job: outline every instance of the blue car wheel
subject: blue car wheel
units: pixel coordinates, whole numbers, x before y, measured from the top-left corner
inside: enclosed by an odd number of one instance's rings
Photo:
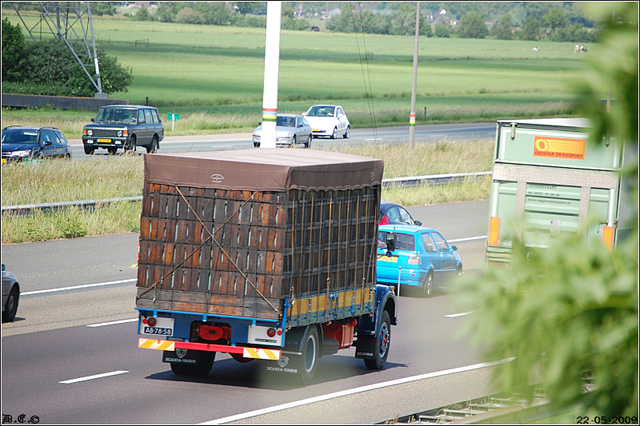
[[[431,296],[433,292],[433,273],[430,271],[427,275],[427,277],[424,282],[423,285],[423,292],[425,297],[431,297]]]

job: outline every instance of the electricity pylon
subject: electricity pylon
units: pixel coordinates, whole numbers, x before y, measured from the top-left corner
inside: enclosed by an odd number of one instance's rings
[[[39,31],[40,40],[42,39],[43,23],[47,26],[53,36],[64,42],[71,51],[96,89],[96,97],[106,97],[102,90],[98,59],[92,22],[90,2],[3,2],[15,10],[20,20],[34,42]],[[22,17],[34,12],[39,13],[37,22],[30,28]]]

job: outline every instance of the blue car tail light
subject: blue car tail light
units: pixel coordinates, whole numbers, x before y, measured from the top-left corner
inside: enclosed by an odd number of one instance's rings
[[[418,254],[414,253],[413,253],[408,256],[407,263],[409,265],[420,265],[421,263],[421,258]]]

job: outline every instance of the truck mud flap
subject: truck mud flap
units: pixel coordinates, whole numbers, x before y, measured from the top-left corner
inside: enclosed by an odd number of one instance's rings
[[[362,359],[373,359],[376,348],[376,339],[372,336],[363,336],[359,337],[356,343],[356,352],[355,357]]]
[[[163,351],[163,362],[180,364],[199,365],[200,361],[200,351],[191,350],[178,348],[176,351]]]
[[[301,354],[297,353],[287,352],[283,352],[280,357],[277,361],[265,361],[264,364],[265,370],[271,372],[279,373],[298,374],[300,371],[302,359]]]

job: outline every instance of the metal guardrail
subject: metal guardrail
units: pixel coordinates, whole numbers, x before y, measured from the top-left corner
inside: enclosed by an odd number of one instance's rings
[[[446,174],[423,176],[405,177],[401,178],[385,179],[382,180],[382,184],[383,188],[409,187],[416,186],[428,185],[449,184],[467,181],[471,178],[476,181],[482,180],[484,176],[493,174],[490,170],[486,172],[468,173],[450,174]]]
[[[75,207],[90,211],[95,209],[97,205],[107,205],[111,203],[122,202],[133,202],[142,200],[142,196],[118,198],[100,200],[92,200],[61,202],[38,204],[34,204],[11,206],[2,206],[2,217],[8,216],[17,217],[29,217],[34,211],[38,210],[46,214],[53,213],[70,208]],[[477,181],[482,180],[484,176],[493,174],[491,172],[480,172],[476,173],[446,174],[437,175],[420,176],[386,179],[381,180],[383,188],[392,188],[411,187],[425,185],[433,185],[457,183],[467,181],[471,178]]]
[[[34,204],[11,206],[2,206],[2,216],[23,217],[27,217],[31,215],[33,211],[39,210],[46,214],[53,213],[75,207],[90,211],[95,209],[96,205],[106,205],[117,202],[133,202],[142,200],[142,196],[137,196],[135,197],[118,198],[99,200],[91,200],[77,201],[61,202],[38,204]]]

